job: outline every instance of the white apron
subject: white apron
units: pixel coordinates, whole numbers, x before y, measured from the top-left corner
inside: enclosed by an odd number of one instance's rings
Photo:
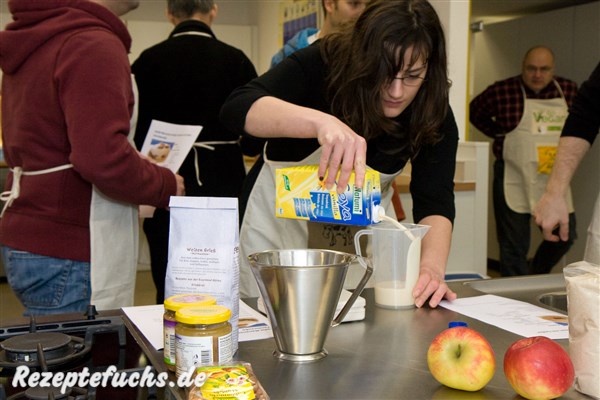
[[[504,172],[504,187],[506,203],[514,212],[530,214],[545,190],[546,184],[553,165],[562,128],[568,115],[568,107],[558,83],[554,82],[562,97],[553,99],[528,99],[522,86],[524,104],[523,115],[517,127],[506,135],[503,146]],[[573,212],[572,198],[570,188],[567,194],[568,212]]]
[[[596,200],[595,207],[593,212],[592,219],[588,228],[586,246],[584,256],[584,260],[586,261],[600,266],[600,193],[599,193]]]
[[[106,196],[93,185],[90,209],[90,268],[92,293],[91,302],[98,310],[117,309],[122,307],[133,306],[136,274],[137,270],[139,234],[138,207],[128,203],[119,202]]]
[[[264,163],[250,194],[247,205],[240,233],[241,264],[240,269],[240,289],[241,297],[259,297],[258,288],[247,257],[254,253],[267,250],[304,248],[308,248],[309,225],[308,221],[284,218],[276,218],[275,213],[275,169],[280,168],[303,165],[319,165],[321,150],[320,148],[301,161],[288,162],[268,160],[264,154]],[[381,203],[388,216],[395,217],[394,207],[391,203],[392,191],[390,187],[393,180],[402,170],[392,175],[380,174],[382,193]],[[364,269],[359,266],[349,268],[344,286],[353,289],[364,274]]]
[[[138,253],[138,214],[137,207],[130,204],[114,201],[103,194],[93,186],[90,210],[90,246],[91,304],[95,305],[98,310],[119,308],[133,305]],[[2,193],[1,199],[5,202],[0,218],[5,211],[20,194],[20,176],[42,175],[72,168],[73,164],[65,164],[57,167],[36,171],[23,171],[21,167],[12,168],[13,180],[11,191]]]

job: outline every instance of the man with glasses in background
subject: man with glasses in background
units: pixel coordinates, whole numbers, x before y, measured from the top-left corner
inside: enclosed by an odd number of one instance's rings
[[[527,51],[524,57],[521,74],[492,84],[470,102],[470,122],[487,136],[494,138],[493,151],[496,160],[494,164],[493,198],[497,233],[500,250],[500,274],[506,276],[548,273],[568,251],[576,238],[575,227],[575,216],[569,192],[569,240],[554,242],[544,240],[539,246],[529,266],[527,258],[530,242],[530,223],[533,207],[543,194],[554,160],[561,130],[577,90],[575,82],[554,75],[554,53],[546,46],[535,46]]]

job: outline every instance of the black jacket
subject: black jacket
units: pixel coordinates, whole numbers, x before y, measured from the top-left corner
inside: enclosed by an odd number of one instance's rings
[[[132,66],[139,93],[139,111],[134,140],[137,148],[141,149],[152,119],[171,123],[204,126],[196,142],[217,141],[236,141],[241,137],[219,122],[219,111],[226,98],[236,88],[245,84],[257,76],[254,66],[242,51],[217,40],[210,28],[200,21],[188,20],[177,25],[168,39],[144,51]],[[186,194],[195,196],[238,197],[245,174],[242,154],[242,146],[246,155],[256,155],[262,147],[262,141],[250,138],[243,141],[243,146],[229,145],[216,145],[214,151],[197,147],[199,176],[203,186],[197,184],[194,150],[190,151],[178,173],[185,178]]]

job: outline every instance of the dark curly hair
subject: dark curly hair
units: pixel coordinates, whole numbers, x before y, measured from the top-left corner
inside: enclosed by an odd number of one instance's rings
[[[332,107],[332,113],[348,124],[353,130],[369,140],[383,136],[386,142],[393,142],[396,146],[386,147],[389,154],[401,153],[414,156],[422,144],[435,143],[439,138],[437,132],[448,111],[448,97],[450,84],[447,73],[447,62],[444,33],[436,12],[427,0],[375,0],[365,10],[354,24],[337,33],[329,35],[322,40],[321,53],[329,70],[327,78],[327,95]],[[388,118],[383,114],[381,90],[373,89],[387,87],[403,68],[404,54],[409,48],[413,48],[409,67],[422,57],[428,67],[426,78],[410,106],[410,118],[403,117],[392,119]]]

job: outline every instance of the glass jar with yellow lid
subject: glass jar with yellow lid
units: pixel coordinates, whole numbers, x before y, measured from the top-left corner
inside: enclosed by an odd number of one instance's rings
[[[163,356],[164,354],[164,361],[168,369],[172,371],[176,371],[176,358],[175,335],[176,320],[175,315],[176,311],[185,306],[197,306],[212,305],[216,304],[216,299],[211,296],[203,294],[179,294],[167,298],[164,302],[163,327],[164,345]]]
[[[228,308],[218,305],[210,305],[206,306],[197,306],[183,307],[176,312],[176,319],[177,323],[175,331],[176,339],[176,372],[177,378],[183,373],[189,372],[193,366],[231,362],[233,355],[232,328],[229,322],[232,313]]]

